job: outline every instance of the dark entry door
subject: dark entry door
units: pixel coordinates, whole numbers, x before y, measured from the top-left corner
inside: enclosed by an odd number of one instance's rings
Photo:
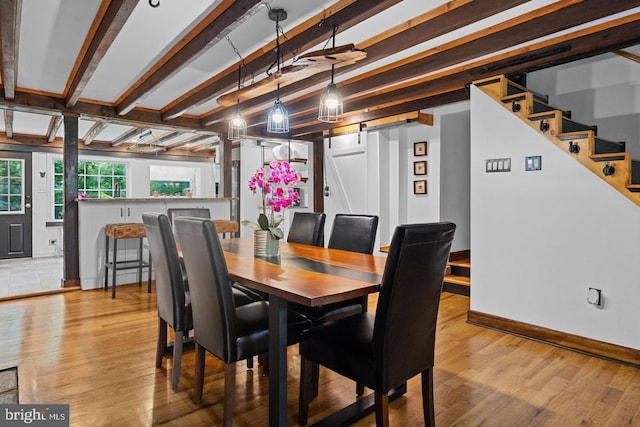
[[[0,151],[0,259],[27,257],[32,257],[32,237],[31,182],[31,153]]]

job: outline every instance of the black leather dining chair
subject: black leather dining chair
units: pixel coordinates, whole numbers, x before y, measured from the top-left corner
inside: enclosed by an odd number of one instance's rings
[[[196,360],[194,401],[199,404],[202,399],[206,350],[225,363],[224,425],[231,425],[233,414],[233,404],[235,384],[235,362],[241,359],[268,352],[268,343],[269,303],[265,301],[258,301],[238,307],[234,305],[231,292],[231,281],[218,235],[213,222],[194,218],[176,218],[177,232],[181,239],[184,260],[190,280],[192,299],[194,338],[196,345]],[[289,345],[298,342],[300,334],[311,326],[311,322],[303,316],[290,310],[287,316],[287,333]]]
[[[184,278],[171,226],[167,215],[156,213],[143,213],[142,218],[144,224],[149,246],[154,262],[158,317],[159,321],[156,355],[156,367],[160,368],[162,364],[162,359],[168,347],[167,340],[167,325],[174,329],[172,389],[177,390],[180,374],[183,343],[192,328],[192,320],[190,296],[184,282]]]
[[[158,314],[159,322],[156,355],[156,367],[160,368],[162,364],[162,359],[168,348],[167,339],[167,325],[174,329],[172,388],[177,389],[180,375],[183,344],[192,328],[191,300],[187,277],[184,271],[178,252],[172,229],[167,215],[156,213],[143,213],[142,217],[149,245],[154,262]],[[241,289],[233,288],[233,294],[235,305],[243,305],[261,298],[253,293],[246,293]],[[252,359],[247,363],[252,366]]]
[[[287,242],[304,244],[316,246],[324,246],[324,225],[326,217],[326,214],[313,212],[295,212],[291,223],[287,238]]]
[[[372,254],[375,242],[379,217],[374,215],[344,214],[336,214],[332,227],[328,245],[329,248],[338,249],[368,254]]]
[[[300,341],[301,369],[299,408],[299,424],[306,425],[308,417],[308,406],[313,396],[313,379],[314,365],[319,364],[372,389],[375,395],[376,426],[388,426],[388,392],[400,386],[419,373],[422,377],[423,407],[425,426],[434,426],[433,383],[434,349],[437,315],[446,266],[455,230],[455,224],[448,222],[441,223],[397,226],[393,236],[383,275],[377,306],[376,314],[362,313],[317,326],[303,333]]]
[[[194,217],[211,219],[211,214],[209,208],[168,208],[167,213],[171,225],[174,231],[174,235],[178,241],[175,231],[175,218],[180,217]]]

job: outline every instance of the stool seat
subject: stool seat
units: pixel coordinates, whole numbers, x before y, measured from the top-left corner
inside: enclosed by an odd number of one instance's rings
[[[143,223],[119,223],[115,224],[105,224],[105,235],[110,238],[114,239],[137,238],[142,238],[146,237],[145,227]]]
[[[143,240],[146,236],[145,228],[143,223],[113,223],[105,225],[106,246],[105,255],[105,276],[104,289],[108,290],[108,279],[109,269],[112,269],[112,298],[116,297],[116,274],[118,270],[138,269],[138,282],[141,286],[142,274],[142,268],[148,268],[148,282],[147,291],[151,293],[151,282],[152,268],[151,253],[149,252],[148,262],[143,259]],[[139,239],[138,252],[137,259],[117,261],[117,241],[121,239]],[[113,241],[113,260],[109,261],[109,244],[111,238]]]

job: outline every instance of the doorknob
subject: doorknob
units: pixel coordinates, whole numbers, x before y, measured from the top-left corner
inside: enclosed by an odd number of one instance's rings
[[[25,208],[30,209],[31,207],[31,203],[26,203],[24,206]]]

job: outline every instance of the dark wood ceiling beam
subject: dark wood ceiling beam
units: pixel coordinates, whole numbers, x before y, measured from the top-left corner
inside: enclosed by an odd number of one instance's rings
[[[14,98],[17,81],[18,47],[22,2],[22,0],[0,0],[0,40],[2,48],[2,82],[4,89],[4,94],[5,98],[10,100]]]
[[[116,147],[128,141],[146,131],[149,130],[149,127],[135,127],[125,132],[110,142],[112,147]]]
[[[363,112],[346,117],[342,122],[334,123],[327,123],[319,122],[298,128],[292,129],[290,133],[292,137],[298,137],[348,125],[360,123],[418,110],[429,108],[461,101],[465,100],[469,98],[469,93],[464,88],[460,88],[453,91],[425,97],[408,102],[399,104],[392,106],[378,109],[373,111]],[[303,118],[299,123],[302,124],[309,123]],[[298,122],[294,121],[291,126],[297,126]]]
[[[104,130],[110,123],[106,121],[96,121],[92,126],[85,135],[82,140],[84,145],[87,146],[91,144],[103,129]]]
[[[191,137],[181,141],[165,146],[166,151],[172,151],[189,144],[194,144],[204,140],[212,138],[212,136],[210,135],[195,135]]]
[[[580,4],[589,10],[575,9],[575,4],[561,9],[562,5],[554,4],[501,24],[489,30],[485,30],[456,41],[415,56],[409,61],[405,60],[386,66],[349,80],[338,85],[338,89],[345,98],[361,93],[369,93],[380,87],[387,86],[397,81],[413,78],[484,55],[504,49],[526,41],[540,37],[595,19],[608,15],[610,6],[616,11],[623,10],[636,4],[640,6],[640,0],[632,0],[633,4],[627,0],[614,0],[605,8],[598,0],[586,0]],[[305,111],[315,108],[322,91],[317,91],[297,101],[284,103],[286,108],[291,112]],[[255,126],[265,123],[265,118],[263,113],[247,120],[248,126]],[[345,101],[345,109],[358,109]]]
[[[13,138],[13,111],[9,110],[5,110],[4,113],[5,135],[6,133],[7,138]]]
[[[132,13],[139,1],[140,0],[111,0],[103,16],[99,23],[93,22],[97,27],[95,33],[88,43],[88,48],[81,51],[83,54],[79,66],[76,70],[70,77],[70,81],[69,88],[67,92],[66,103],[66,107],[73,107],[77,102],[86,86],[96,69],[98,65]]]
[[[398,26],[374,38],[361,43],[357,47],[367,52],[367,57],[356,64],[336,69],[334,75],[337,76],[372,63],[395,53],[419,44],[521,4],[527,0],[514,0],[497,2],[493,0],[478,0],[472,1],[452,1]],[[297,93],[302,90],[330,80],[330,72],[323,72],[306,79],[281,88],[280,93],[282,97]],[[229,120],[235,113],[235,106],[231,108],[219,109],[201,118],[201,123],[206,126],[221,120]],[[241,109],[251,109],[274,100],[274,93],[269,93],[239,104]]]
[[[181,117],[169,123],[162,121],[160,112],[135,110],[125,116],[118,116],[114,108],[110,106],[80,101],[72,108],[66,107],[65,98],[39,94],[16,91],[14,100],[0,99],[0,109],[8,109],[13,111],[51,115],[60,115],[64,113],[78,113],[82,119],[94,121],[109,121],[114,124],[129,126],[149,126],[155,129],[170,131],[191,132],[196,131],[202,133],[217,134],[209,128],[201,126],[199,120],[194,118]]]
[[[63,120],[63,116],[52,116],[49,124],[46,136],[47,142],[51,143],[55,140],[57,132],[62,124]]]
[[[162,64],[149,75],[144,76],[144,80],[138,81],[135,87],[127,92],[125,98],[118,103],[117,111],[121,115],[126,114],[130,111],[154,89],[177,73],[195,60],[202,54],[222,39],[241,22],[254,14],[262,5],[261,0],[237,0],[233,2],[225,2],[211,13],[216,15],[214,20],[177,51],[169,53],[170,58],[166,57],[160,60]]]
[[[392,6],[401,0],[356,0],[329,16],[317,16],[308,21],[316,25],[305,24],[307,29],[281,42],[281,49],[285,61],[292,58],[294,52],[303,52],[315,46],[329,38],[332,33],[334,24],[340,25],[337,31],[341,32]],[[200,105],[236,87],[237,83],[237,73],[238,63],[193,90],[183,99],[178,100],[163,109],[163,120],[173,120],[189,109]],[[255,76],[264,72],[272,65],[275,58],[273,50],[270,46],[261,48],[259,55],[253,54],[246,60],[246,66]]]
[[[417,109],[408,107],[415,99],[416,94],[433,93],[447,91],[451,88],[463,86],[477,80],[494,75],[521,72],[531,72],[548,67],[555,66],[637,44],[640,40],[640,13],[590,29],[586,29],[571,37],[564,36],[542,42],[504,54],[499,55],[498,59],[487,59],[460,67],[448,74],[388,92],[363,97],[352,102],[355,109],[361,109],[390,102],[412,99],[412,101],[403,102],[398,106],[405,106],[406,112]],[[290,136],[312,134],[334,127],[348,125],[351,118],[346,121],[333,124],[316,123],[293,129]],[[291,120],[291,127],[304,123],[305,117]],[[249,130],[250,135],[263,135],[262,126],[256,131]],[[396,114],[403,112],[401,107]]]

